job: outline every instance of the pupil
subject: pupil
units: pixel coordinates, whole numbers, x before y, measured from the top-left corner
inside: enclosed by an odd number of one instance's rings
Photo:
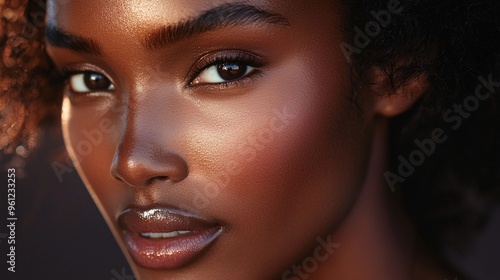
[[[234,80],[240,78],[244,76],[247,70],[247,66],[243,64],[233,63],[226,63],[218,66],[218,73],[222,79],[227,80]]]
[[[93,91],[104,90],[108,90],[110,86],[111,82],[104,76],[100,74],[96,73],[85,73],[84,78],[85,85],[91,90]]]

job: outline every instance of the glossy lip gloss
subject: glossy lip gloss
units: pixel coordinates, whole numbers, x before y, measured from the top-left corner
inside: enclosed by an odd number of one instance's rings
[[[132,257],[137,264],[143,267],[153,269],[173,269],[178,268],[192,261],[203,253],[222,233],[223,227],[219,224],[210,222],[193,214],[175,209],[165,208],[155,208],[143,209],[129,208],[120,214],[118,221],[121,228],[125,243]]]

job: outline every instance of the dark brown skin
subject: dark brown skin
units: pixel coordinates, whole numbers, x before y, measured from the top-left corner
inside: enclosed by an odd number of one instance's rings
[[[425,89],[425,81],[415,80],[399,90],[396,96],[378,95],[366,89],[360,101],[361,113],[349,99],[352,89],[349,65],[338,46],[342,40],[340,7],[330,1],[244,1],[249,4],[284,16],[288,24],[247,23],[196,34],[159,49],[151,50],[143,47],[144,37],[157,28],[189,19],[223,3],[235,3],[239,1],[163,0],[134,1],[112,0],[68,1],[67,4],[49,1],[48,23],[67,33],[91,39],[100,47],[101,55],[75,51],[48,44],[48,51],[59,69],[96,72],[108,78],[112,86],[104,81],[102,89],[90,94],[74,93],[74,86],[67,85],[63,105],[62,122],[67,148],[79,172],[139,279],[278,279],[295,263],[300,264],[318,245],[316,238],[330,236],[332,241],[341,245],[308,279],[412,279],[419,264],[413,259],[416,254],[414,230],[399,209],[382,175],[386,169],[387,119],[406,110]],[[219,221],[224,227],[223,234],[207,252],[193,262],[175,270],[151,270],[136,265],[126,249],[117,222],[118,215],[129,206],[147,206],[155,204],[169,205]],[[208,75],[196,75],[193,69],[204,66],[204,54],[214,55],[222,53],[260,58],[261,62],[245,76],[227,85],[209,85]],[[98,130],[104,137],[93,142],[91,152],[81,146],[88,138],[84,133]],[[197,200],[207,187],[216,183],[218,188],[203,200]],[[264,130],[274,128],[272,140],[262,142]],[[454,278],[433,269],[437,279]],[[285,120],[277,121],[277,111],[289,115]]]

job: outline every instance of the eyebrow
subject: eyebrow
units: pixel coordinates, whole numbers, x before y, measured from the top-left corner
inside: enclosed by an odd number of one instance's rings
[[[91,39],[68,33],[60,29],[53,24],[49,23],[46,26],[45,34],[48,44],[58,47],[72,50],[76,52],[85,53],[99,56],[102,55],[102,51],[98,43]]]
[[[228,27],[232,27],[242,25],[258,24],[269,25],[289,25],[288,21],[283,15],[276,13],[267,11],[252,5],[236,3],[226,3],[208,10],[197,17],[183,21],[177,24],[161,27],[157,29],[144,38],[143,44],[147,50],[155,50],[163,48],[182,40],[199,34],[218,29]]]
[[[288,21],[283,15],[265,10],[252,5],[237,3],[228,3],[217,6],[206,11],[196,17],[182,21],[176,24],[159,27],[148,34],[144,39],[142,43],[145,48],[152,51],[166,47],[180,41],[196,35],[221,28],[255,24],[268,25],[289,25]],[[69,49],[77,52],[90,54],[99,56],[102,55],[102,50],[99,44],[92,39],[68,33],[62,30],[53,24],[49,23],[46,26],[46,38],[48,43],[54,46]]]

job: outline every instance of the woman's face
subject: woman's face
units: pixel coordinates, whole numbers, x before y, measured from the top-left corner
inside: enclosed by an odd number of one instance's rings
[[[48,19],[48,51],[57,67],[68,76],[63,104],[62,121],[67,148],[81,176],[138,276],[149,279],[229,279],[277,279],[293,264],[308,256],[317,245],[316,238],[332,233],[353,204],[367,171],[366,163],[372,132],[373,116],[369,97],[360,102],[362,115],[350,100],[352,88],[349,66],[339,46],[343,40],[341,7],[329,0],[305,1],[158,0],[136,1],[110,0],[49,1]]]

